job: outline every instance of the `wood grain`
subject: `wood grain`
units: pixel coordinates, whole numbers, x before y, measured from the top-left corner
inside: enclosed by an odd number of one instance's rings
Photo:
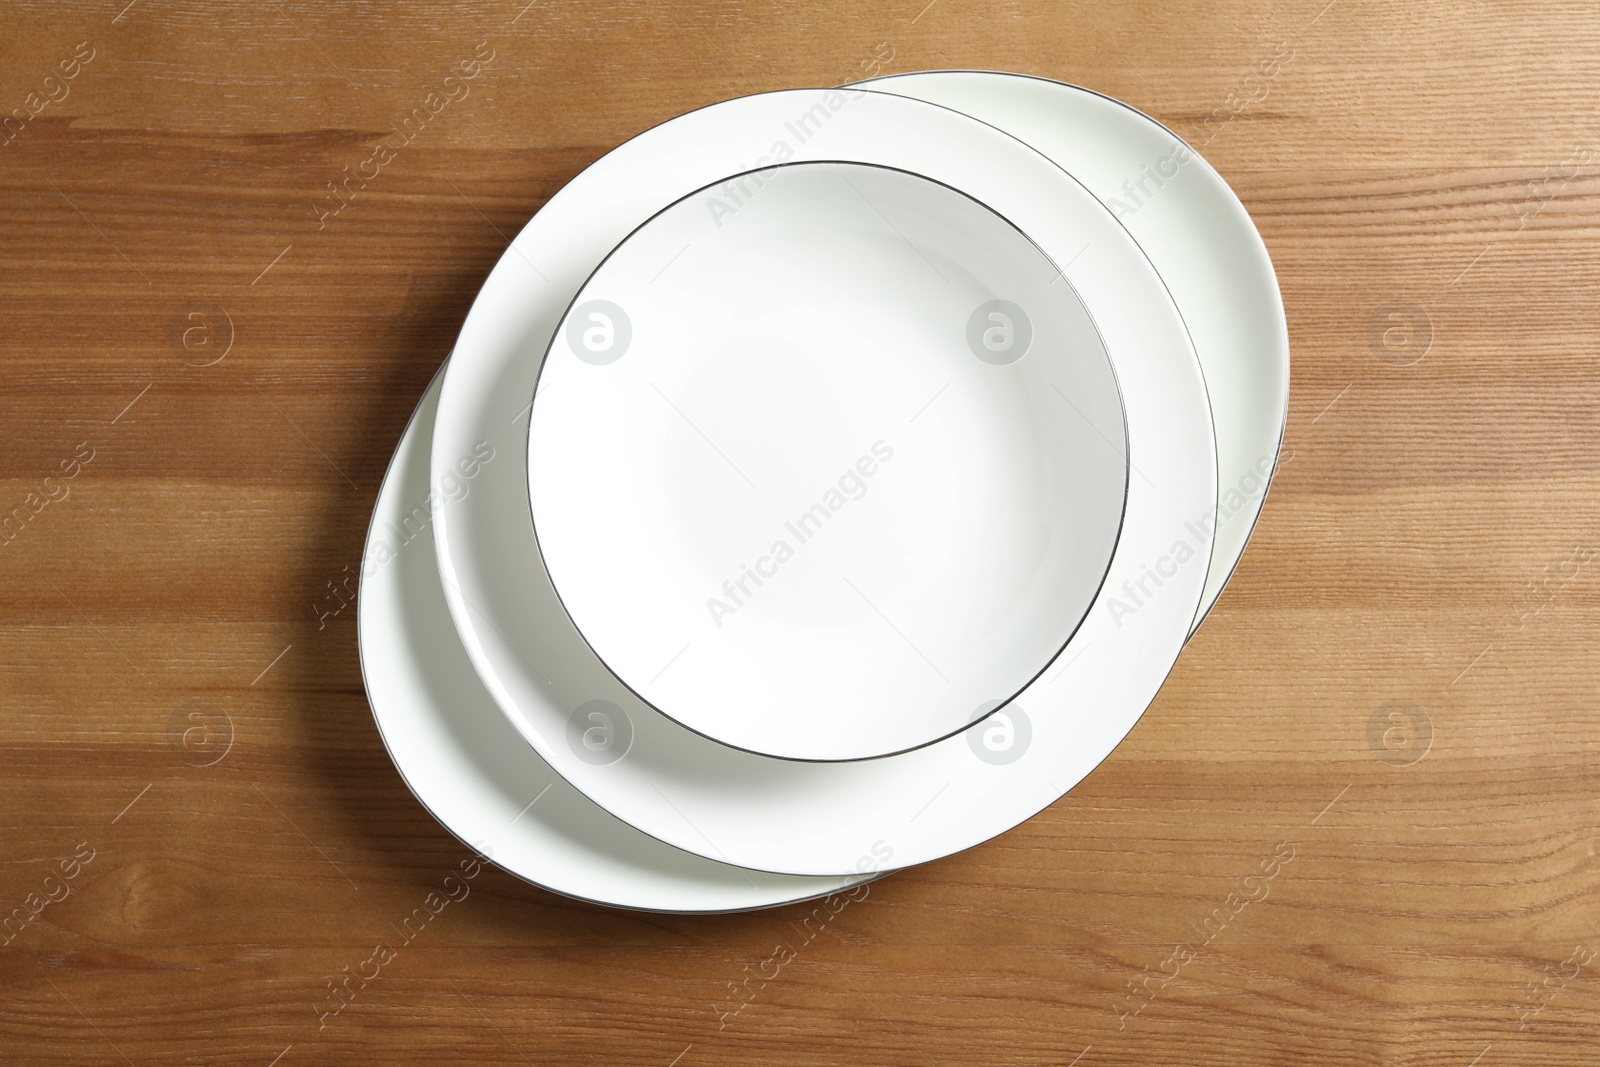
[[[0,135],[0,513],[48,491],[56,496],[1,545],[0,912],[61,884],[69,893],[0,947],[0,1063],[432,1063],[1264,1065],[1591,1065],[1600,1035],[1598,566],[1600,280],[1600,25],[1582,5],[1217,0],[1108,7],[1050,0],[781,4],[692,0],[400,5],[110,3],[9,3],[0,40],[0,116],[21,107],[30,120]],[[1280,271],[1295,353],[1287,459],[1236,579],[1127,743],[1069,797],[999,841],[884,881],[806,942],[802,907],[718,919],[634,915],[573,903],[489,870],[340,1013],[318,1025],[328,979],[365,958],[462,852],[411,797],[388,761],[365,705],[349,613],[319,629],[313,603],[359,554],[369,510],[393,444],[508,237],[564,182],[619,141],[687,109],[750,91],[840,83],[883,46],[891,69],[998,67],[1074,81],[1128,100],[1196,140],[1254,213]],[[483,41],[495,58],[342,213],[320,226],[327,188]],[[1394,301],[1432,329],[1424,359],[1397,366],[1370,335]],[[232,325],[227,357],[208,367],[172,335],[195,310]],[[732,989],[783,942],[797,957],[735,1013]],[[1261,897],[1234,911],[1243,880],[1286,844],[1293,852]],[[189,711],[233,737],[225,752],[180,743]],[[1243,78],[1281,44],[1294,55],[1252,100]],[[60,98],[53,77],[82,41],[91,52]],[[45,879],[82,850],[93,854],[66,883]],[[83,445],[93,457],[47,488]]]

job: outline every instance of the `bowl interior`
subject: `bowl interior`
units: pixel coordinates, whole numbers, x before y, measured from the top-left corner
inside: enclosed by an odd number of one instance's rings
[[[1011,223],[963,193],[914,174],[866,164],[827,162],[778,166],[737,176],[671,204],[620,244],[581,289],[546,355],[529,418],[529,495],[541,556],[568,615],[607,668],[651,706],[687,727],[731,746],[790,759],[849,760],[900,752],[949,736],[1025,688],[1065,646],[1099,591],[1119,534],[1129,475],[1123,410],[1111,362],[1088,311],[1048,257]]]

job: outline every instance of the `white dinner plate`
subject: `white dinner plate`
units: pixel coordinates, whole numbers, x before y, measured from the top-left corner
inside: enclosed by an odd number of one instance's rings
[[[387,750],[415,797],[454,835],[510,873],[554,892],[612,906],[670,912],[724,912],[769,907],[838,892],[870,878],[795,877],[743,870],[676,849],[627,826],[590,801],[559,776],[524,742],[480,683],[452,625],[438,578],[431,519],[480,489],[482,474],[507,458],[490,447],[460,456],[453,470],[429,486],[429,446],[442,375],[436,377],[407,426],[381,487],[366,543],[358,610],[361,664],[372,709]]]
[[[1068,643],[1100,588],[1118,536],[1126,494],[1125,423],[1114,370],[1090,315],[1046,255],[1014,226],[978,201],[921,176],[859,163],[797,163],[690,194],[636,229],[584,284],[545,357],[530,417],[529,492],[538,547],[563,605],[594,652],[637,696],[676,721],[724,744],[788,759],[839,760],[877,757],[928,744],[969,727],[976,709],[1009,702]]]
[[[515,240],[487,280],[467,318],[446,376],[435,428],[432,468],[440,475],[481,442],[493,442],[500,457],[480,475],[482,486],[440,514],[435,524],[441,574],[453,618],[481,678],[526,739],[578,789],[638,829],[690,851],[747,867],[793,874],[838,874],[876,857],[886,867],[906,866],[967,848],[1015,826],[1060,796],[1110,753],[1153,698],[1180,651],[1196,613],[1207,567],[1185,544],[1184,524],[1216,501],[1215,449],[1203,377],[1178,312],[1148,260],[1106,209],[1049,160],[990,126],[938,106],[886,94],[814,90],[757,95],[703,109],[650,130],[603,157],[552,198]],[[527,501],[525,453],[518,447],[543,352],[584,280],[630,231],[687,193],[752,169],[805,160],[837,160],[880,165],[924,175],[974,197],[1014,223],[1052,257],[1092,314],[1116,369],[1127,417],[1129,481],[1123,529],[1102,594],[1066,650],[1008,706],[953,738],[878,760],[820,763],[762,757],[708,740],[647,707],[591,653],[560,606],[539,559]],[[1112,602],[1110,592],[1144,591],[1137,607]],[[589,759],[571,738],[593,742]]]
[[[1123,103],[1079,87],[1025,75],[979,71],[934,71],[895,75],[859,84],[875,91],[895,93],[957,109],[1018,137],[1062,166],[1108,207],[1143,249],[1164,280],[1187,325],[1204,372],[1212,406],[1218,455],[1219,501],[1194,518],[1190,539],[1197,549],[1209,545],[1210,571],[1195,628],[1210,610],[1239,562],[1262,507],[1281,447],[1286,423],[1289,386],[1289,341],[1281,295],[1267,250],[1249,215],[1224,179],[1194,150],[1161,123]]]

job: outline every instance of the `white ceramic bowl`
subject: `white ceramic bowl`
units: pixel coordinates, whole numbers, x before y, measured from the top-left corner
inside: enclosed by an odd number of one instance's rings
[[[1126,430],[1114,371],[1089,313],[1046,255],[1011,223],[971,197],[916,174],[867,164],[815,161],[740,175],[682,198],[633,231],[578,292],[545,357],[530,420],[528,474],[533,523],[552,583],[586,642],[629,689],[680,724],[733,747],[795,760],[849,760],[905,751],[949,736],[1014,697],[1069,642],[1101,585],[1117,539],[1127,490]]]

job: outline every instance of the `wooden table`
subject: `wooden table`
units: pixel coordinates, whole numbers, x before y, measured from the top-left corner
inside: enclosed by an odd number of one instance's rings
[[[0,910],[24,909],[0,947],[0,1062],[8,1064],[789,1064],[1578,1065],[1600,1061],[1599,656],[1600,487],[1598,22],[1583,6],[1322,0],[1116,7],[1047,0],[781,4],[514,1],[440,8],[107,1],[81,5],[7,4],[0,32],[0,317],[3,544]],[[659,918],[576,904],[489,870],[336,1016],[319,1018],[331,979],[365,960],[464,852],[409,794],[381,747],[362,689],[352,610],[318,621],[361,546],[389,452],[508,237],[561,185],[614,144],[677,113],[737,94],[939,66],[1000,68],[1070,79],[1134,103],[1199,143],[1251,209],[1279,267],[1296,360],[1285,462],[1239,573],[1132,737],[1068,798],[994,843],[884,881],[807,942],[800,907],[734,917]],[[335,216],[335,184],[474,58],[483,66]],[[731,991],[782,944],[797,954],[735,1015]]]

